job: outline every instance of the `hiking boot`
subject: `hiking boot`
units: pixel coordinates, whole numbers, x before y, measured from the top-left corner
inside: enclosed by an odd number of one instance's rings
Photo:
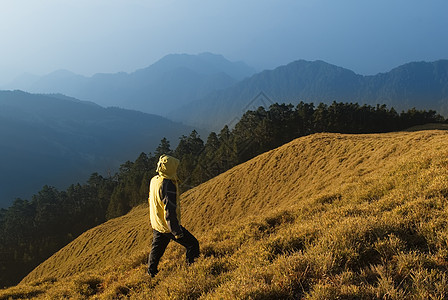
[[[155,277],[158,272],[159,271],[147,270],[147,274],[152,278]]]

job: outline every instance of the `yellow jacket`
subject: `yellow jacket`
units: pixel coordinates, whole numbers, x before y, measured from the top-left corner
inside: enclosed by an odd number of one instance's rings
[[[178,187],[177,168],[179,164],[179,160],[173,157],[165,155],[162,155],[159,160],[157,168],[158,175],[154,176],[150,181],[149,196],[148,200],[149,202],[150,217],[151,225],[153,229],[163,233],[171,233],[176,236],[179,236],[183,233],[180,225],[180,204],[178,192]]]

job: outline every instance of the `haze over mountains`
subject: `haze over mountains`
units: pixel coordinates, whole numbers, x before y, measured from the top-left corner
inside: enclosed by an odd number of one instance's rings
[[[61,93],[78,99],[91,101],[104,106],[117,106],[165,116],[173,108],[184,105],[194,100],[204,97],[212,91],[228,87],[242,79],[255,73],[254,69],[241,62],[230,62],[220,55],[207,53],[197,55],[179,54],[166,56],[150,66],[131,73],[99,74],[89,77],[78,75],[66,70],[59,70],[42,77],[26,74],[18,78],[5,88],[12,89],[18,89],[34,93]]]
[[[171,119],[202,127],[218,129],[236,117],[242,115],[247,107],[255,109],[259,106],[268,106],[274,102],[298,104],[300,101],[318,103],[322,102],[328,104],[334,101],[343,102],[356,102],[360,104],[385,104],[389,107],[394,107],[397,111],[406,110],[414,107],[427,110],[432,109],[446,116],[448,112],[448,60],[441,60],[434,62],[413,62],[398,67],[388,72],[370,76],[359,75],[350,70],[320,61],[311,62],[300,60],[272,70],[267,70],[256,74],[226,89],[215,92],[201,99],[191,103],[173,112],[169,115]],[[257,97],[261,91],[265,94]]]
[[[301,101],[318,103],[345,102],[354,102],[373,105],[385,104],[399,111],[414,107],[427,110],[432,109],[444,115],[448,115],[448,60],[441,60],[433,62],[412,62],[395,68],[388,72],[367,76],[357,74],[350,70],[321,61],[312,61],[298,60],[271,70],[266,70],[255,74],[255,70],[241,62],[230,62],[220,55],[205,53],[197,55],[177,54],[168,55],[149,67],[131,73],[97,74],[89,78],[66,71],[58,71],[42,77],[24,76],[11,83],[8,88],[20,89],[31,92],[48,93],[60,93],[84,100],[92,101],[104,106],[118,106],[166,116],[175,121],[212,130],[219,130],[225,125],[244,113],[245,109],[268,105],[275,102],[296,104]],[[261,103],[257,97],[261,91],[266,96]]]
[[[28,198],[45,185],[49,185],[61,188],[79,182],[84,182],[92,172],[99,172],[104,175],[117,171],[118,166],[128,160],[133,160],[142,152],[153,152],[164,136],[175,143],[182,134],[188,134],[192,128],[178,124],[161,117],[140,112],[116,108],[104,108],[94,103],[81,101],[61,95],[39,95],[16,91],[0,91],[0,207],[6,207],[17,197]]]

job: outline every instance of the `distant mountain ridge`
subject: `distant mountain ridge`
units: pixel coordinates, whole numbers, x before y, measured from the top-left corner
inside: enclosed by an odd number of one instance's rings
[[[210,130],[219,130],[226,124],[232,125],[247,109],[255,109],[259,106],[267,106],[275,102],[296,104],[301,101],[314,103],[353,102],[372,105],[385,104],[389,107],[393,107],[398,111],[407,110],[413,107],[419,109],[434,110],[448,117],[448,60],[440,60],[432,62],[412,62],[397,67],[387,72],[368,76],[357,74],[351,70],[318,60],[312,61],[298,60],[277,68],[256,73],[253,69],[241,62],[230,62],[221,55],[203,53],[198,55],[180,54],[169,54],[150,66],[131,73],[97,74],[88,78],[62,70],[37,78],[27,74],[10,86],[32,92],[59,93],[94,102],[104,106],[117,106],[160,115],[179,122]]]
[[[92,101],[103,106],[116,106],[164,116],[174,107],[185,104],[193,100],[202,98],[212,91],[228,87],[242,79],[255,73],[254,69],[241,62],[231,62],[220,55],[208,53],[202,53],[197,55],[181,54],[169,54],[150,66],[131,73],[96,74],[91,77],[86,77],[64,70],[60,70],[41,77],[25,75],[10,84],[5,88],[12,89],[19,89],[34,93],[59,93],[84,100]]]
[[[107,171],[115,172],[119,166],[127,160],[133,160],[142,152],[153,152],[164,136],[172,141],[177,141],[178,137],[190,132],[192,128],[173,122],[159,116],[146,114],[141,112],[114,108],[104,108],[91,102],[82,101],[61,95],[39,95],[16,91],[0,91],[0,207],[8,206],[16,197],[28,198],[46,184],[62,188],[70,184],[86,181],[91,173],[98,172],[106,175]]]
[[[298,60],[287,65],[258,73],[226,89],[216,91],[201,99],[180,108],[168,115],[171,119],[206,128],[218,129],[244,113],[246,107],[255,108],[259,106],[265,106],[275,102],[296,104],[301,101],[318,103],[344,102],[354,102],[373,105],[380,104],[385,104],[399,111],[415,107],[419,109],[432,109],[444,115],[448,115],[448,60],[441,60],[433,62],[413,62],[398,67],[388,72],[370,76],[359,75],[350,70],[320,61],[312,61]],[[269,98],[257,103],[257,96],[262,92]]]

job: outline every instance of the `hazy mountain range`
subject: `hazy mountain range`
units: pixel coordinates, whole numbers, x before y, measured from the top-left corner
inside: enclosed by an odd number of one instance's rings
[[[177,142],[179,136],[190,133],[192,128],[170,121],[162,117],[135,111],[116,108],[104,108],[94,103],[81,101],[60,95],[39,95],[16,91],[0,91],[0,207],[5,207],[16,197],[28,198],[39,190],[46,184],[62,188],[72,183],[83,182],[94,172],[99,172],[104,175],[117,171],[118,166],[128,160],[133,160],[142,152],[153,152],[162,138],[166,137],[173,142]]]
[[[220,55],[204,53],[198,55],[176,54],[168,55],[149,67],[131,73],[97,74],[88,78],[65,71],[58,71],[43,77],[23,76],[7,86],[32,92],[47,93],[62,93],[79,99],[91,101],[104,106],[116,106],[158,114],[183,123],[211,130],[220,130],[224,124],[230,124],[246,110],[276,102],[283,102],[296,104],[301,101],[318,103],[345,102],[355,102],[372,105],[385,104],[399,111],[415,107],[419,109],[433,109],[448,117],[448,60],[441,60],[433,62],[414,62],[402,65],[387,72],[368,76],[357,74],[350,70],[321,61],[312,61],[299,60],[277,68],[256,73],[254,69],[241,62],[231,62]]]
[[[267,70],[256,74],[230,87],[210,94],[172,112],[168,118],[189,124],[218,130],[225,124],[229,124],[238,116],[242,115],[248,108],[253,109],[259,106],[267,106],[275,102],[283,102],[296,104],[301,101],[318,103],[345,102],[354,102],[373,105],[386,103],[388,107],[394,107],[397,111],[406,110],[413,107],[420,109],[431,109],[448,116],[448,60],[441,60],[433,62],[413,62],[398,67],[388,72],[370,76],[359,75],[350,70],[320,61],[309,61],[299,60],[272,70]]]
[[[91,101],[104,106],[117,106],[165,116],[172,109],[204,97],[213,91],[228,87],[243,79],[255,73],[254,69],[241,62],[230,62],[220,55],[207,53],[197,55],[179,54],[166,56],[150,66],[131,73],[99,74],[89,77],[78,75],[66,70],[59,70],[45,76],[35,76],[27,74],[21,76],[3,89],[18,89],[34,93],[59,93],[83,100]]]

